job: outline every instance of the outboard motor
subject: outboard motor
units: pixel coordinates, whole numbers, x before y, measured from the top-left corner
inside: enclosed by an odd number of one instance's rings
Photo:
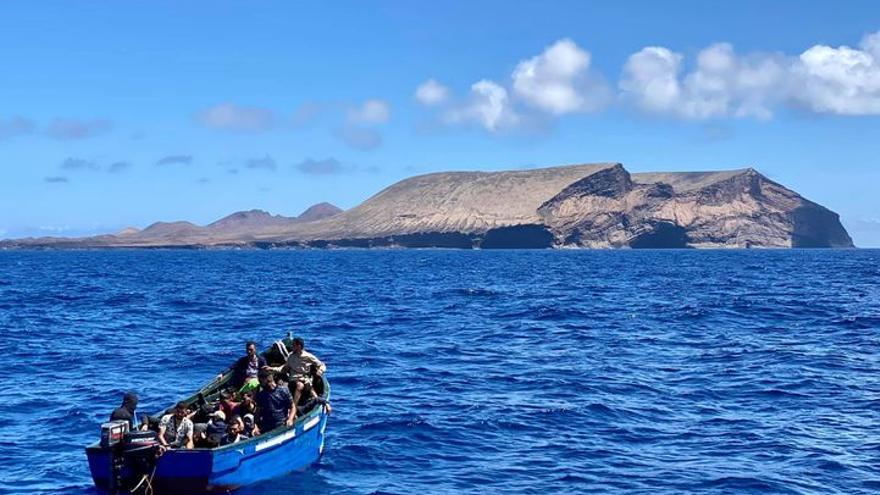
[[[101,434],[100,447],[111,450],[112,454],[111,461],[111,472],[109,478],[109,492],[112,494],[119,493],[122,483],[122,473],[124,466],[124,459],[120,452],[124,437],[129,432],[129,422],[121,420],[107,422],[101,425]]]
[[[151,480],[160,451],[160,445],[157,432],[151,431],[137,431],[125,434],[121,453],[126,471],[127,477],[133,483],[127,492],[133,494],[151,491]]]
[[[131,494],[146,493],[150,488],[150,481],[160,450],[157,432],[151,431],[129,431],[129,423],[125,421],[112,421],[101,425],[101,446],[111,451],[112,455],[111,467],[112,471],[109,481],[109,494]]]

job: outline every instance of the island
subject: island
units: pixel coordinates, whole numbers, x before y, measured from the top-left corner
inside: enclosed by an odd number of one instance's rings
[[[235,213],[205,226],[184,222],[158,222],[142,230],[128,229],[116,234],[79,238],[44,237],[0,241],[0,248],[286,248],[376,247],[493,249],[498,248],[849,248],[854,246],[836,213],[767,178],[753,168],[723,171],[630,173],[621,163],[597,163],[533,169],[492,172],[445,172],[416,176],[395,183],[346,212],[326,203],[315,205],[298,217],[286,217],[256,210]]]

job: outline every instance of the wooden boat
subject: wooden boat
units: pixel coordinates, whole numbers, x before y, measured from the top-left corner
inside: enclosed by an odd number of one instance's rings
[[[130,493],[185,494],[229,491],[243,486],[278,477],[307,467],[318,460],[323,453],[329,408],[325,403],[330,399],[330,386],[324,376],[320,400],[312,409],[298,417],[294,425],[281,427],[244,441],[215,448],[173,449],[156,458],[153,453],[147,451],[147,458],[127,455],[122,444],[103,448],[100,441],[85,448],[93,481],[98,490],[105,493]],[[223,378],[210,383],[185,401],[189,404],[196,404],[200,395],[210,401],[218,396],[232,375],[229,368]],[[282,364],[281,357],[273,354],[271,349],[263,353],[272,367]],[[289,350],[292,346],[289,337],[281,341]],[[149,463],[144,470],[143,462]]]

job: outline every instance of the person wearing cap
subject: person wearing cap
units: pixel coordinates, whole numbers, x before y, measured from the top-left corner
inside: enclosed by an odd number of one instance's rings
[[[219,445],[222,438],[226,433],[227,429],[226,418],[225,412],[218,410],[212,413],[209,421],[204,431],[205,441],[208,445],[213,446]]]
[[[122,405],[113,411],[110,417],[110,421],[125,421],[129,422],[130,430],[134,431],[138,429],[138,420],[135,412],[138,404],[138,396],[132,392],[126,392],[123,397]]]
[[[322,377],[326,370],[326,365],[314,355],[304,349],[304,340],[299,337],[295,337],[292,342],[293,349],[288,357],[285,365],[269,369],[280,371],[286,370],[290,379],[289,384],[290,388],[293,393],[293,398],[294,404],[298,404],[301,397],[304,392],[313,397],[317,396],[312,386],[312,372],[318,377]]]

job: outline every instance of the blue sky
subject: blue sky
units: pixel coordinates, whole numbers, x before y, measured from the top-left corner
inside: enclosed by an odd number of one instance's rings
[[[0,171],[0,238],[33,235],[79,235],[145,226],[154,221],[183,219],[203,224],[238,210],[256,208],[291,216],[322,200],[348,209],[397,180],[415,174],[447,170],[494,170],[601,161],[621,161],[630,171],[727,169],[750,166],[839,213],[859,246],[880,246],[880,169],[880,6],[875,2],[633,2],[621,3],[553,2],[400,2],[314,3],[276,2],[5,2],[0,13]]]

